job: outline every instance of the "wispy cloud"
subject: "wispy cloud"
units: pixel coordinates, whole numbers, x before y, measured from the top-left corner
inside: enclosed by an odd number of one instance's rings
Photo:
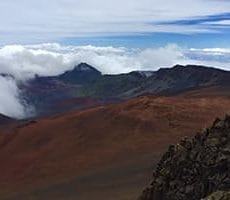
[[[196,17],[191,18],[187,19],[179,20],[165,22],[159,23],[162,24],[179,25],[190,25],[207,24],[211,24],[220,22],[224,20],[230,20],[230,13],[221,13],[223,14],[212,15]]]
[[[127,1],[119,0],[115,1],[109,0],[81,0],[77,1],[73,0],[49,0],[49,3],[44,0],[36,1],[38,0],[9,0],[0,2],[0,43],[22,43],[48,41],[54,41],[63,38],[82,36],[94,36],[124,34],[147,33],[159,32],[188,33],[193,33],[208,32],[212,31],[212,24],[204,24],[207,22],[217,22],[222,20],[229,20],[229,14],[230,2],[217,0],[176,0],[172,1],[164,0],[125,0]]]
[[[206,16],[194,17],[189,18],[180,20],[170,21],[157,23],[158,25],[165,26],[177,26],[187,28],[188,32],[191,32],[191,28],[194,28],[195,32],[201,31],[209,33],[212,32],[222,32],[228,30],[230,30],[230,13],[221,13],[223,14],[210,15]]]

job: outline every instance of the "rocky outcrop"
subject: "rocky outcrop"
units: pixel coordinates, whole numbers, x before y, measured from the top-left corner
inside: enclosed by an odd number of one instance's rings
[[[206,197],[215,191],[230,191],[230,116],[226,116],[225,120],[216,119],[211,128],[207,129],[202,133],[198,133],[192,140],[186,138],[180,141],[180,143],[176,145],[171,145],[166,153],[162,157],[153,175],[152,181],[149,187],[145,189],[139,199],[140,200],[199,200],[203,198],[209,199],[213,199],[212,197]],[[217,197],[217,200],[222,199]],[[227,199],[229,199],[229,192]]]
[[[208,196],[207,198],[201,200],[229,200],[230,198],[230,191],[226,192],[228,191],[218,191],[216,192],[215,192]]]

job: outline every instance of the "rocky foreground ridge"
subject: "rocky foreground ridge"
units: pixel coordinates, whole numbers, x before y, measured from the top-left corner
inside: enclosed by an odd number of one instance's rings
[[[230,200],[230,122],[230,116],[226,116],[225,120],[216,119],[212,126],[204,131],[203,133],[197,133],[195,137],[191,140],[186,138],[180,141],[180,143],[176,145],[171,145],[166,153],[162,157],[154,173],[150,186],[144,190],[142,194],[139,198],[139,200],[198,200],[202,199],[209,200]]]

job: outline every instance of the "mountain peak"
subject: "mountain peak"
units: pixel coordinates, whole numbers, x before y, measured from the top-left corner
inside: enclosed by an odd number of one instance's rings
[[[92,71],[101,73],[101,72],[97,70],[97,69],[86,63],[80,63],[79,65],[75,66],[73,70],[71,71]]]
[[[79,65],[75,66],[73,70],[66,71],[64,74],[60,75],[60,78],[64,81],[70,83],[74,83],[76,84],[81,83],[87,81],[85,82],[90,82],[101,76],[101,72],[86,63],[80,63]]]

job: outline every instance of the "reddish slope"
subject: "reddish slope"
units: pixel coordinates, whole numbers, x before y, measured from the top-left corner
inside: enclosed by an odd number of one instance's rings
[[[188,135],[189,136],[209,125],[216,116],[221,116],[230,110],[230,97],[200,97],[190,98],[182,96],[174,97],[157,97],[147,96],[137,98],[120,104],[97,108],[79,112],[69,113],[64,115],[19,125],[6,131],[1,131],[0,140],[0,169],[1,173],[0,180],[0,197],[7,195],[11,195],[15,192],[32,190],[79,177],[85,174],[91,174],[98,170],[100,171],[112,165],[117,166],[123,166],[124,161],[136,163],[140,162],[144,159],[143,155],[149,155],[152,157],[151,162],[155,158],[170,144],[175,142],[183,136]],[[124,180],[131,181],[131,176]]]

